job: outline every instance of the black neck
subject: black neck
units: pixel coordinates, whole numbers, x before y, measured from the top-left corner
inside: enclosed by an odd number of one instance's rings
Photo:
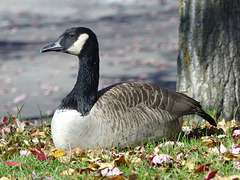
[[[79,55],[79,69],[78,74],[77,81],[72,91],[64,98],[60,107],[61,108],[75,109],[77,110],[84,116],[88,114],[93,106],[97,100],[97,94],[99,79],[99,59],[98,48],[94,50],[96,51],[81,52],[81,55]]]

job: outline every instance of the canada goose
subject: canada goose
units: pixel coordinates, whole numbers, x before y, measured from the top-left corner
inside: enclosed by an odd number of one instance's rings
[[[61,104],[54,113],[51,124],[52,137],[55,145],[58,149],[69,150],[78,147],[85,149],[90,149],[109,148],[113,146],[137,145],[148,140],[160,141],[163,138],[174,138],[181,130],[182,122],[179,118],[184,115],[197,114],[206,120],[212,125],[217,126],[212,117],[203,111],[199,102],[183,94],[146,82],[127,82],[115,84],[98,91],[99,75],[99,51],[97,37],[90,29],[83,27],[74,27],[66,30],[57,41],[41,49],[40,52],[54,51],[67,53],[75,55],[79,58],[79,68],[77,80],[75,85],[71,92],[63,99]]]

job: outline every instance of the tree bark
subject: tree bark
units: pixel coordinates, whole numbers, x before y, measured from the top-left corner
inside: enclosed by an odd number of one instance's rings
[[[179,45],[178,68],[177,90],[186,94],[201,102],[204,109],[217,110],[217,116],[221,115],[227,120],[240,119],[240,113],[237,106],[240,104],[240,26],[240,0],[180,0],[179,3],[180,22],[179,33]]]

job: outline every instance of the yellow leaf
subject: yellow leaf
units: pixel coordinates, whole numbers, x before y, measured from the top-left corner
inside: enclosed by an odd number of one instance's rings
[[[54,154],[54,157],[61,157],[65,155],[66,153],[66,152],[61,150],[57,150]]]

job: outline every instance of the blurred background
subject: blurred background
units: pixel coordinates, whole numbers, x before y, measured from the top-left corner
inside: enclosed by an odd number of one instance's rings
[[[20,114],[26,119],[35,119],[47,115],[51,116],[61,101],[73,87],[76,80],[78,68],[78,61],[76,57],[60,53],[50,53],[40,54],[39,50],[50,43],[57,39],[65,29],[75,26],[84,26],[90,28],[97,34],[100,47],[100,56],[101,60],[100,69],[100,80],[99,89],[114,83],[118,82],[134,80],[152,82],[175,90],[177,71],[176,63],[178,52],[178,27],[179,23],[178,6],[177,0],[73,0],[59,0],[55,1],[45,0],[23,0],[21,1],[10,0],[1,2],[0,13],[0,118],[7,114],[16,115],[21,108]]]

